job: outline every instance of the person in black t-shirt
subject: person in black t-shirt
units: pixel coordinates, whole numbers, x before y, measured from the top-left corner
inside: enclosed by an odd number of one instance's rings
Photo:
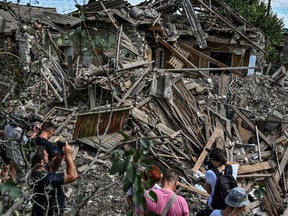
[[[50,169],[53,171],[57,171],[59,168],[61,164],[63,157],[63,155],[61,155],[55,154],[54,149],[55,151],[55,145],[51,142],[49,140],[52,136],[54,133],[56,129],[56,126],[51,122],[44,122],[41,127],[40,132],[40,133],[32,142],[33,145],[40,146],[44,146],[47,153],[48,153],[49,157],[50,165]]]
[[[33,169],[31,175],[32,179],[34,182],[33,189],[34,187],[32,202],[33,200],[32,216],[57,215],[62,215],[65,207],[65,198],[63,190],[61,185],[67,184],[77,179],[78,175],[76,167],[72,157],[73,150],[72,150],[71,146],[67,144],[63,147],[63,151],[66,159],[66,165],[67,167],[66,172],[53,172],[47,165],[49,160],[48,159],[49,155],[46,151],[44,146],[37,146],[35,150],[36,150],[31,162]]]

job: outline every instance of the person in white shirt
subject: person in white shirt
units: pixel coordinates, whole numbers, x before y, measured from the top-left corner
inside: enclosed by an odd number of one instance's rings
[[[228,162],[226,158],[225,154],[221,149],[217,148],[213,148],[209,153],[210,161],[213,168],[217,168],[218,169],[220,173],[224,171],[226,167],[226,165],[231,165],[232,167],[232,175],[235,179],[236,180],[238,172],[239,167],[240,165],[236,162]],[[206,181],[205,182],[205,188],[208,194],[210,194],[209,198],[208,199],[208,206],[210,210],[213,210],[213,207],[211,205],[215,189],[216,181],[217,181],[217,177],[213,170],[211,169],[210,169],[206,172],[205,177]]]
[[[245,210],[245,206],[249,205],[250,203],[250,201],[248,199],[248,194],[245,189],[238,187],[234,188],[233,188],[225,199],[225,202],[227,205],[226,209],[222,210],[215,210],[209,215],[212,216],[238,216]]]

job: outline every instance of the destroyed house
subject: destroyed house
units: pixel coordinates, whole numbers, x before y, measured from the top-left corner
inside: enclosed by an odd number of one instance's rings
[[[82,51],[86,48],[82,58],[85,64],[93,63],[95,66],[99,66],[93,54],[99,55],[104,64],[111,59],[116,59],[118,70],[122,68],[120,59],[130,58],[136,61],[145,61],[154,67],[168,69],[195,68],[239,67],[248,66],[252,55],[254,60],[250,66],[255,66],[255,58],[260,69],[266,64],[264,59],[266,38],[263,32],[248,22],[242,17],[221,1],[216,0],[210,5],[202,1],[189,1],[185,0],[181,1],[145,1],[134,7],[127,2],[122,0],[115,0],[111,1],[91,1],[83,7],[84,15],[86,19],[86,26],[90,33],[95,49],[91,51],[91,47],[87,41],[81,42]],[[233,70],[232,72],[241,76],[245,74],[243,71]],[[220,8],[228,15],[224,16],[218,12]],[[73,16],[80,16],[78,12],[73,12]]]
[[[41,52],[52,56],[61,63],[61,62],[65,62],[65,56],[71,54],[71,41],[67,38],[75,25],[80,24],[80,19],[75,17],[58,14],[55,8],[38,7],[26,5],[21,5],[1,2],[0,5],[0,49],[4,51],[8,51],[17,55],[28,63],[37,59]]]

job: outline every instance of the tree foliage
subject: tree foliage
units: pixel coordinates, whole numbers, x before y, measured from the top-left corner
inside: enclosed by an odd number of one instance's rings
[[[110,157],[111,163],[112,161],[112,166],[110,170],[110,174],[118,174],[122,177],[123,189],[126,193],[132,186],[133,190],[132,198],[134,205],[138,207],[144,211],[146,201],[143,195],[145,190],[145,187],[142,180],[143,176],[143,172],[139,171],[141,170],[143,171],[148,169],[148,167],[153,163],[145,156],[150,153],[150,148],[154,145],[153,141],[145,138],[140,138],[138,144],[139,148],[132,148],[128,150],[122,151],[124,150],[115,150],[111,153]],[[152,192],[147,194],[151,200],[157,201],[157,197],[155,193]],[[132,209],[128,215],[133,215],[134,209]],[[148,181],[152,182],[148,175]]]
[[[257,0],[225,0],[223,1],[236,11],[249,22],[255,26],[260,28],[269,38],[271,40],[271,44],[267,46],[267,50],[269,54],[267,58],[268,61],[276,61],[278,58],[277,48],[283,41],[283,34],[282,30],[284,26],[283,20],[278,17],[275,13],[270,10],[268,12],[268,7],[263,1]]]

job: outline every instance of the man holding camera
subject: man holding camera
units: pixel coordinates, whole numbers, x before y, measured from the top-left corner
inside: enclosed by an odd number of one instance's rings
[[[53,215],[62,215],[65,207],[65,198],[63,190],[62,185],[70,183],[77,179],[78,175],[76,167],[72,157],[73,150],[67,142],[63,148],[63,152],[65,156],[66,162],[66,167],[67,167],[65,172],[54,172],[47,166],[48,162],[49,155],[46,151],[44,146],[35,146],[35,153],[31,161],[33,169],[32,170],[31,176],[34,182],[34,186],[32,216]]]
[[[35,138],[34,138],[32,142],[32,146],[44,146],[46,151],[48,154],[48,158],[50,162],[50,167],[51,171],[55,171],[54,172],[58,170],[61,164],[63,158],[63,154],[55,154],[55,145],[51,142],[49,140],[53,135],[56,129],[56,126],[51,122],[44,122],[41,127],[40,132],[40,134]]]

